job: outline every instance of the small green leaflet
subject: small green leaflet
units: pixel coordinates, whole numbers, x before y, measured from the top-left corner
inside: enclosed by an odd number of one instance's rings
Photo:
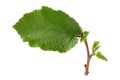
[[[83,33],[83,37],[80,39],[80,43],[81,42],[86,40],[89,33],[88,31],[84,31]]]
[[[95,52],[96,51],[102,46],[98,46],[95,48]]]
[[[99,41],[95,41],[93,44],[92,49],[96,51],[100,48],[99,44],[100,42]]]
[[[103,60],[108,61],[106,57],[105,56],[101,54],[102,53],[98,51],[96,55],[98,58]]]
[[[42,9],[38,10],[33,10],[35,11],[26,14],[13,26],[14,28],[25,42],[29,42],[29,45],[32,47],[39,47],[44,50],[47,50],[58,51],[62,53],[67,51],[69,50],[77,44],[78,40],[76,37],[76,36],[80,35],[80,27],[78,23],[75,20],[65,13],[59,10],[56,11],[48,7],[44,6],[43,5]]]

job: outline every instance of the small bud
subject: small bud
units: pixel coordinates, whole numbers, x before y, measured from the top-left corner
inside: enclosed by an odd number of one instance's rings
[[[86,63],[84,66],[87,67]]]

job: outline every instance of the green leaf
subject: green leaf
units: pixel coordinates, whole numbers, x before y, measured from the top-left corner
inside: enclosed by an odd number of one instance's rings
[[[43,5],[42,9],[38,10],[33,10],[35,11],[26,14],[13,26],[19,34],[23,40],[23,41],[28,42],[31,47],[39,47],[44,50],[49,50],[58,51],[62,53],[63,52],[65,52],[69,50],[73,47],[74,47],[78,40],[76,37],[76,36],[80,35],[80,27],[78,23],[75,20],[65,13],[59,10],[56,11],[48,7],[44,6]]]
[[[98,51],[96,55],[98,58],[103,60],[108,61],[106,57],[105,56],[101,54],[102,53]]]
[[[83,33],[85,37],[86,36],[87,37],[89,33],[88,31],[84,31]]]
[[[80,41],[81,42],[85,41],[87,38],[85,36],[81,38]]]
[[[83,36],[80,40],[80,42],[87,40],[87,37],[89,33],[88,31],[84,31],[83,34]]]
[[[95,41],[93,44],[93,48],[92,46],[93,49],[97,48],[97,47],[99,48],[101,48],[97,46],[99,46],[100,41],[99,43],[99,41]]]
[[[96,46],[94,50],[97,51],[101,46],[97,46],[97,48]]]

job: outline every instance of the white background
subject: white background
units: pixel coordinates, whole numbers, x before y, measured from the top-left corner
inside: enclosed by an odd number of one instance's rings
[[[119,30],[120,24],[120,4],[119,0],[0,0],[0,80],[110,80],[119,80],[120,78],[120,37],[119,39],[120,31],[119,33],[120,29]],[[12,27],[25,13],[30,12],[36,9],[39,9],[44,5],[51,7],[56,10],[60,9],[67,13],[77,21],[84,30],[86,30],[90,31],[90,33],[88,39],[89,44],[90,48],[92,44],[96,39],[100,41],[101,48],[100,49],[103,54],[108,58],[108,62],[103,61],[98,59],[95,57],[92,58],[90,66],[90,72],[88,76],[84,76],[84,65],[86,62],[86,52],[84,44],[79,42],[76,46],[66,53],[61,54],[57,52],[51,51],[44,51],[38,48],[32,48],[28,46],[28,43],[22,42],[22,40],[15,30]]]

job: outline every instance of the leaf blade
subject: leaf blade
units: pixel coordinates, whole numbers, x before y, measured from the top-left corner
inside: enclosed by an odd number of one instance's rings
[[[106,57],[104,55],[103,56],[99,50],[96,55],[96,57],[102,60],[108,61]]]
[[[101,46],[97,46],[97,48],[96,46],[94,50],[97,51]]]
[[[100,42],[98,41],[94,41],[92,48],[92,50],[96,49],[97,50],[96,48],[98,47],[98,49],[100,48],[99,45]]]
[[[65,13],[59,10],[58,11],[52,10],[52,9],[45,6],[43,6],[42,9],[38,10],[36,10],[32,12],[26,14],[13,26],[16,30],[23,40],[23,41],[28,42],[31,47],[39,47],[44,50],[49,50],[58,51],[62,53],[67,51],[71,49],[71,48],[75,46],[75,45],[78,41],[76,37],[76,36],[80,34],[80,29],[79,25],[74,19],[70,17]]]

